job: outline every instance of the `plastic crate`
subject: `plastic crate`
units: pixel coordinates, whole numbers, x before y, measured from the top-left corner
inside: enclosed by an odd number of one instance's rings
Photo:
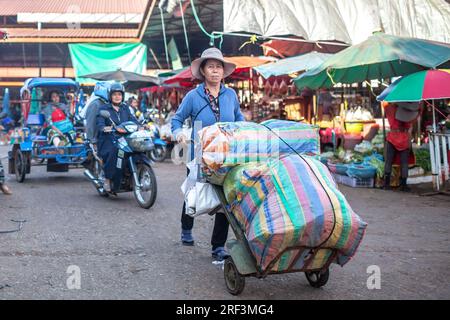
[[[364,178],[366,179],[355,178],[343,175],[333,173],[334,178],[337,183],[345,185],[356,188],[373,188],[374,186],[374,178]]]

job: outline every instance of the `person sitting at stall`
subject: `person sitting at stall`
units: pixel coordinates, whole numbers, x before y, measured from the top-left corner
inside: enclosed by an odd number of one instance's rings
[[[421,112],[419,103],[402,103],[397,104],[385,103],[384,105],[386,118],[387,118],[390,126],[390,130],[387,134],[386,139],[386,154],[384,174],[384,190],[391,190],[391,179],[392,165],[394,161],[394,157],[398,153],[400,157],[401,175],[400,190],[408,192],[411,190],[407,185],[408,171],[409,171],[408,164],[411,147],[411,130],[413,122],[417,119]]]
[[[129,106],[124,103],[124,98],[125,90],[121,83],[114,83],[109,87],[108,96],[110,103],[101,107],[97,116],[98,144],[98,152],[103,161],[103,168],[105,176],[104,189],[107,192],[113,192],[112,187],[117,188],[119,187],[122,176],[122,170],[117,168],[116,169],[118,148],[114,145],[112,133],[112,121],[118,125],[124,122],[131,121],[139,125],[139,122],[131,112]],[[110,112],[110,119],[106,119],[99,114],[103,110]],[[120,133],[126,133],[119,130],[116,130]]]

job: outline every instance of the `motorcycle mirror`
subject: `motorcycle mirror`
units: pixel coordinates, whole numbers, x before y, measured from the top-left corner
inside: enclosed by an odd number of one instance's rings
[[[100,112],[100,116],[102,116],[104,118],[109,119],[111,117],[109,112],[105,110],[101,110]]]

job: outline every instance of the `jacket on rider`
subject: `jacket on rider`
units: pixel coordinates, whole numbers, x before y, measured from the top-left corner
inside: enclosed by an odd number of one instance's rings
[[[97,143],[98,131],[96,127],[97,117],[100,108],[108,103],[109,98],[108,95],[108,91],[111,84],[110,82],[97,82],[92,95],[80,113],[81,117],[85,119],[86,131],[87,139],[91,142],[95,144]]]

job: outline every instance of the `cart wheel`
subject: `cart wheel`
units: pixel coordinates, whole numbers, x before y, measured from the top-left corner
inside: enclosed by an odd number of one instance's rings
[[[242,293],[244,289],[245,285],[245,277],[239,274],[239,273],[231,257],[227,257],[224,263],[224,276],[226,285],[228,292],[232,294],[233,295],[238,295]]]
[[[319,288],[323,286],[328,282],[329,276],[329,270],[327,267],[327,269],[320,271],[305,272],[305,275],[310,285],[315,288]]]
[[[20,149],[17,149],[15,153],[14,159],[15,163],[15,171],[16,179],[20,184],[24,181],[26,173],[27,163],[27,158],[24,154]]]

